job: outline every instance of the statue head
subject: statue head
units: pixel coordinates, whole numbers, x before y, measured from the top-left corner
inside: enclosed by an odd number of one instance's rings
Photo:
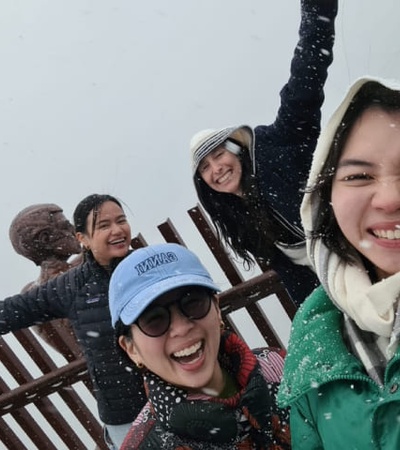
[[[54,204],[36,204],[28,207],[19,212],[12,222],[9,229],[9,236],[14,250],[19,254],[33,261],[36,265],[40,265],[45,261],[49,259],[54,259],[67,260],[71,255],[79,253],[81,250],[80,245],[75,235],[74,227],[64,216],[62,208]]]

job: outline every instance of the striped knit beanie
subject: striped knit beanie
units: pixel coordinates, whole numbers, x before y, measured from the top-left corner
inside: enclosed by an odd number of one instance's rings
[[[191,139],[190,146],[192,157],[192,167],[193,175],[196,173],[198,166],[202,159],[229,139],[231,139],[241,144],[244,148],[248,149],[250,157],[254,164],[254,134],[252,128],[246,125],[234,127],[228,127],[217,130],[215,129],[209,129],[203,130],[195,134]],[[228,148],[231,152],[236,153],[233,149]]]

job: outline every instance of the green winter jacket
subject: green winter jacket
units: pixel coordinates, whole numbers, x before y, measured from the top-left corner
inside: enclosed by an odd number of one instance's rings
[[[371,449],[394,450],[400,449],[400,350],[389,362],[386,369],[384,386],[380,386],[367,376],[365,371],[358,359],[349,352],[343,340],[342,331],[343,315],[331,302],[321,286],[312,294],[300,308],[294,320],[284,370],[284,375],[278,396],[278,404],[282,407],[291,406],[291,415],[290,419],[293,449],[312,450],[316,449],[335,450],[341,449],[352,450],[367,450]]]

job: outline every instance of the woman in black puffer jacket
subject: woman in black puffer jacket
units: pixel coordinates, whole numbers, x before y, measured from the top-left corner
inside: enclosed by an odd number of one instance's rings
[[[120,202],[115,198],[109,195],[92,194],[81,201],[76,208],[74,214],[74,223],[77,236],[83,247],[85,254],[84,263],[23,294],[12,296],[0,302],[0,335],[50,320],[61,318],[69,319],[86,358],[98,406],[99,415],[105,426],[106,441],[111,449],[119,448],[132,422],[145,403],[142,377],[135,366],[116,349],[114,330],[112,329],[108,300],[108,289],[111,273],[121,259],[129,253],[131,238],[131,230]]]
[[[300,204],[312,157],[320,131],[321,109],[324,98],[324,86],[328,73],[328,68],[333,60],[334,26],[338,8],[338,0],[301,0],[301,21],[298,40],[291,63],[289,80],[280,92],[281,103],[274,121],[271,125],[259,125],[254,129],[246,125],[204,130],[192,137],[191,144],[193,179],[199,200],[209,215],[221,238],[237,256],[241,258],[247,267],[253,265],[255,258],[275,270],[281,278],[294,302],[299,306],[318,284],[317,277],[307,262],[305,238],[300,219]]]

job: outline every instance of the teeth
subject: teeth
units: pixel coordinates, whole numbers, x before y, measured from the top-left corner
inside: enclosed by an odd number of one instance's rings
[[[387,239],[391,240],[400,239],[400,229],[396,229],[394,230],[375,230],[373,231],[374,235],[380,238]]]
[[[116,244],[123,243],[124,241],[123,237],[122,239],[117,240],[109,242],[112,244]]]
[[[225,182],[230,176],[230,173],[229,172],[222,177],[218,179],[218,183],[220,184]]]
[[[189,356],[194,353],[198,351],[201,347],[201,342],[198,342],[198,343],[191,346],[180,351],[173,353],[173,356],[178,358],[181,357]]]

